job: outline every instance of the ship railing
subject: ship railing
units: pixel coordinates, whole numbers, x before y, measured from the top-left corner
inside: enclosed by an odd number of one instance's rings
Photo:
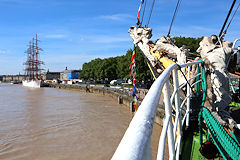
[[[154,122],[154,121],[162,92],[163,92],[165,111],[165,117],[163,120],[163,125],[160,138],[158,148],[157,159],[160,160],[166,159],[165,154],[166,147],[168,147],[169,155],[169,160],[179,159],[181,145],[182,135],[183,126],[189,126],[190,110],[190,100],[192,92],[192,88],[197,84],[201,83],[201,73],[197,73],[191,70],[202,62],[198,61],[195,62],[191,62],[180,65],[174,64],[167,68],[155,81],[148,92],[141,104],[138,110],[134,116],[119,145],[112,158],[112,160],[146,160],[152,159],[151,138]],[[179,79],[181,74],[180,69],[186,68],[188,74],[184,76],[186,79],[185,83],[179,86]],[[200,77],[200,79],[196,81],[196,77]],[[186,91],[182,92],[183,87]],[[165,142],[168,137],[168,143]],[[180,95],[184,93],[184,96]]]

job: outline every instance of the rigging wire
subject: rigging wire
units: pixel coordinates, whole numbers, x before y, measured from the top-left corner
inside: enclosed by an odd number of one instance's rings
[[[151,17],[153,9],[155,2],[155,0],[153,0],[152,6],[150,12],[148,19],[148,20],[145,27],[147,28],[149,24]]]
[[[222,35],[223,37],[225,35],[234,17],[237,12],[238,8],[239,10],[240,4],[240,2],[236,9],[232,17],[225,30]]]
[[[143,7],[142,18],[140,24],[141,27],[142,25],[144,16],[146,7],[147,0],[146,0],[142,3],[144,3],[144,9]]]
[[[223,31],[225,27],[230,15],[231,15],[232,10],[235,4],[236,0],[233,0],[233,2],[227,16],[225,20],[223,25],[219,34],[219,37],[222,37],[223,35]]]
[[[170,34],[173,23],[177,14],[179,8],[182,1],[183,0],[178,0],[174,13],[170,26],[167,36],[168,37],[170,37]]]

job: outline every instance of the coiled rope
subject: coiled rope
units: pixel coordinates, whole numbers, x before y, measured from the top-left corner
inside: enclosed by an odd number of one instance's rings
[[[199,140],[201,145],[202,143],[202,130],[203,120],[205,120],[213,141],[221,154],[225,160],[229,160],[231,159],[236,160],[240,160],[240,147],[238,143],[229,135],[223,127],[211,113],[204,105],[206,98],[207,85],[205,75],[204,67],[204,63],[201,59],[200,61],[202,62],[201,69],[202,86],[203,92],[202,105],[201,103],[202,108],[200,110],[198,118],[199,128]],[[199,86],[198,85],[197,90],[199,90]],[[199,73],[199,69],[198,67],[198,71]]]
[[[202,107],[199,114],[199,123],[200,131],[199,129],[200,142],[202,145],[202,127],[203,119],[204,119],[206,123],[210,133],[213,141],[221,154],[225,160],[231,159],[236,160],[240,160],[240,148],[238,144],[226,131],[223,127],[210,112],[206,107]]]

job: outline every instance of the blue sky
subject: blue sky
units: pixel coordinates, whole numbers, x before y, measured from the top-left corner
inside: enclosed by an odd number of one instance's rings
[[[70,69],[77,69],[81,68],[82,64],[96,58],[103,58],[124,55],[129,48],[134,47],[131,39],[127,32],[130,26],[135,25],[136,21],[136,16],[140,0],[0,0],[0,74],[13,74],[24,73],[24,68],[23,64],[26,59],[25,51],[30,40],[38,33],[40,41],[39,46],[44,50],[41,54],[41,60],[45,61],[44,69],[52,71],[62,71],[66,66]],[[198,1],[192,0],[183,0],[172,29],[171,36],[176,36],[199,37],[206,35],[218,34],[220,30],[232,2],[227,0],[202,0]],[[169,26],[177,1],[178,0],[156,0],[149,27],[153,28],[153,40],[167,34]],[[235,17],[224,40],[233,40],[240,37],[240,12],[238,12]],[[149,16],[148,15],[152,0],[148,0],[145,16]]]

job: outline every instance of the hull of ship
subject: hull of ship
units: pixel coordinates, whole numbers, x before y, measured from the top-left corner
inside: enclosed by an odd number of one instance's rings
[[[36,88],[40,88],[41,86],[41,80],[23,80],[22,83],[23,86],[27,87]]]

